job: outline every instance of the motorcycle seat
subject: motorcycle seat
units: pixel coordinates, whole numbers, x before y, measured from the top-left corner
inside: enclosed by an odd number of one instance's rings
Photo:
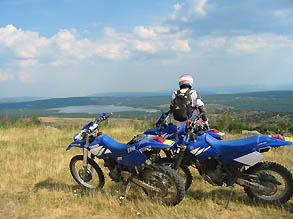
[[[221,155],[228,154],[239,153],[244,152],[250,150],[256,146],[258,146],[257,145],[259,141],[259,137],[258,135],[241,139],[234,140],[228,141],[218,140],[209,135],[206,135],[206,140],[208,144],[212,147]]]
[[[120,143],[115,140],[109,136],[104,134],[102,137],[103,144],[113,153],[116,154],[123,154],[127,153],[127,144],[125,143]]]

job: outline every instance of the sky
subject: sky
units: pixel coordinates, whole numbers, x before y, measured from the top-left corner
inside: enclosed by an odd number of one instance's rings
[[[194,89],[211,89],[219,87],[239,86],[255,87],[267,89],[279,87],[290,87],[293,83],[293,0],[244,0],[240,1],[228,0],[125,0],[121,1],[104,0],[0,0],[0,97],[32,96],[37,97],[61,97],[86,96],[94,93],[113,92],[158,91],[178,89],[178,77],[183,74],[191,74],[194,78]]]

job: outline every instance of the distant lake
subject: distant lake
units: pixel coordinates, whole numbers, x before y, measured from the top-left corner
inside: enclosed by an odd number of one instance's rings
[[[131,111],[137,111],[152,112],[156,112],[159,110],[151,109],[147,109],[137,108],[125,106],[106,105],[86,105],[84,106],[71,106],[59,108],[54,108],[57,110],[59,110],[59,113],[86,113],[93,114],[107,112],[112,112]]]

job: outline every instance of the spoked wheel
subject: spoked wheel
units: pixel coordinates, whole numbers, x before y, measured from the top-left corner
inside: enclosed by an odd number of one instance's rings
[[[190,187],[192,183],[193,179],[191,172],[188,166],[184,165],[181,165],[176,172],[181,176],[184,182],[185,187],[185,191],[187,191]],[[160,158],[155,162],[161,165],[166,165],[171,167],[172,168],[173,163],[171,159],[172,158]]]
[[[143,171],[142,177],[144,182],[153,187],[154,187],[160,191],[156,191],[144,189],[147,195],[153,199],[157,199],[163,202],[167,205],[176,205],[183,200],[185,192],[184,185],[184,184],[182,180],[176,172],[176,171],[167,166],[154,166],[152,169],[148,168]]]
[[[292,175],[286,168],[279,164],[271,162],[262,162],[264,163],[259,163],[251,167],[247,171],[247,173],[257,176],[257,177],[250,181],[260,184],[264,189],[253,189],[249,187],[244,187],[245,191],[249,197],[257,201],[264,203],[273,203],[271,204],[280,203],[284,203],[288,201],[292,197],[293,191],[293,180]]]
[[[86,170],[83,166],[83,156],[81,155],[77,155],[72,158],[70,162],[70,171],[72,175],[76,182],[87,188],[92,189],[100,189],[104,186],[105,180],[104,175],[101,169],[96,162],[95,162],[90,158],[88,158],[88,164],[86,168]]]

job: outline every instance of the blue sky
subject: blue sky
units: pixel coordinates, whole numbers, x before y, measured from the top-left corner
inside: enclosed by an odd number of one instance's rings
[[[211,89],[215,87],[240,86],[255,87],[266,89],[293,86],[293,0],[245,0],[241,1],[223,0],[219,1],[213,0],[141,0],[137,1],[131,0],[118,1],[108,0],[41,0],[0,0],[0,97],[29,96],[54,97],[83,96],[98,92],[143,91],[169,90],[177,88],[177,77],[184,73],[192,74],[195,79],[195,89]]]

